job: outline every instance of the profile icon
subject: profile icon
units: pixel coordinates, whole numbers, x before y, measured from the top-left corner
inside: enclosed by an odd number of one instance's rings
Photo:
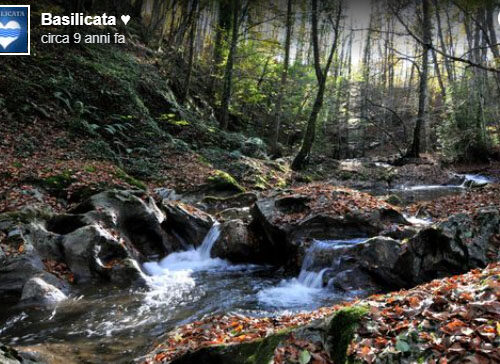
[[[30,5],[0,5],[0,55],[30,55]]]

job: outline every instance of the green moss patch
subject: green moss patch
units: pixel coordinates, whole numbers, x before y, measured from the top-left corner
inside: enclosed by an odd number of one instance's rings
[[[352,340],[353,340],[356,329],[361,320],[368,312],[366,308],[358,306],[348,307],[341,309],[334,314],[328,326],[326,336],[326,347],[330,356],[336,364],[344,364],[347,360],[347,349]]]
[[[207,178],[207,182],[209,185],[217,190],[224,191],[228,191],[245,192],[245,189],[236,181],[234,177],[224,171],[216,170],[212,175]]]

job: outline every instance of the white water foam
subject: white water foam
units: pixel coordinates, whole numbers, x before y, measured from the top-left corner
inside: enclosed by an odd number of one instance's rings
[[[419,218],[415,216],[412,216],[404,215],[405,219],[413,225],[420,226],[427,226],[432,224],[433,222],[431,218]]]
[[[482,185],[483,184],[488,184],[494,182],[493,179],[490,178],[482,175],[474,174],[466,174],[462,177],[466,178],[463,184],[464,185],[468,182],[474,182],[474,183]]]
[[[230,265],[227,261],[217,258],[210,258],[210,252],[214,244],[220,235],[220,224],[215,222],[199,248],[186,251],[173,253],[164,258],[159,262],[148,262],[143,264],[143,268],[149,275],[149,281],[152,289],[148,294],[149,302],[154,301],[163,303],[173,301],[192,290],[197,285],[192,275],[196,271],[201,271],[215,269],[225,269]]]
[[[283,280],[275,287],[266,288],[258,292],[257,297],[260,302],[266,305],[279,308],[290,308],[307,306],[327,293],[323,286],[323,275],[331,268],[325,268],[319,271],[311,271],[314,261],[314,253],[319,250],[332,249],[338,249],[360,243],[368,239],[358,239],[344,240],[314,241],[310,248],[306,252],[299,276],[295,278]]]
[[[180,278],[187,272],[191,272],[195,270],[204,270],[228,265],[228,263],[222,259],[210,257],[210,252],[213,246],[220,235],[220,224],[216,223],[212,227],[200,246],[196,249],[192,249],[185,251],[173,253],[164,258],[159,262],[149,262],[144,264],[143,266],[146,272],[152,276],[157,276],[174,273],[181,273],[173,276]]]

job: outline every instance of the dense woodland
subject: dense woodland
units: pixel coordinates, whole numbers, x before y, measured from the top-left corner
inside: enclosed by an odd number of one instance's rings
[[[39,0],[31,2],[31,57],[0,57],[0,364],[71,364],[90,363],[195,364],[500,363],[500,2],[496,0]],[[116,25],[90,26],[40,25],[41,14],[116,15]],[[82,39],[113,39],[114,34],[123,34],[127,44],[89,44]],[[65,45],[41,41],[49,34],[80,40]]]
[[[176,87],[186,100],[192,92],[203,92],[216,110],[221,128],[252,134],[268,143],[271,154],[277,156],[295,153],[294,168],[300,169],[314,152],[336,158],[358,157],[378,153],[398,153],[402,156],[417,157],[422,153],[438,153],[451,160],[486,160],[498,144],[499,124],[497,99],[500,91],[497,60],[499,56],[497,10],[496,1],[355,1],[351,2],[319,1],[161,1],[145,0],[132,3],[136,16],[140,16],[145,26],[143,37],[149,46],[184,60],[185,69]],[[91,10],[94,4],[82,2],[76,8]]]

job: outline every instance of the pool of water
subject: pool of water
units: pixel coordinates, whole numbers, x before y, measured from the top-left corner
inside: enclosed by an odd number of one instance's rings
[[[0,342],[13,346],[37,350],[49,356],[52,363],[128,363],[144,354],[159,340],[161,335],[179,325],[197,320],[206,315],[232,313],[237,313],[254,316],[264,316],[311,310],[349,298],[321,285],[321,279],[316,272],[306,272],[295,278],[286,278],[277,270],[270,267],[251,265],[232,265],[223,260],[210,258],[209,251],[218,232],[215,225],[200,248],[172,254],[160,261],[144,263],[143,267],[148,276],[149,287],[138,290],[125,290],[110,286],[87,287],[80,290],[70,299],[50,308],[16,307],[8,309],[0,307]]]

